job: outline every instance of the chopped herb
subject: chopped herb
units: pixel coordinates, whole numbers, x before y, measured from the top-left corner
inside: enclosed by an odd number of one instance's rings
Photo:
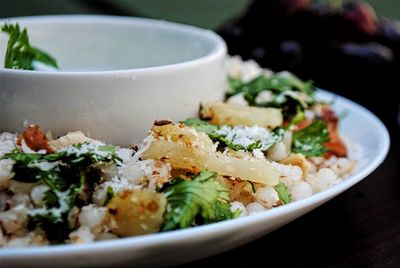
[[[324,143],[329,141],[329,134],[326,123],[321,120],[315,120],[312,124],[301,130],[293,133],[293,139],[292,148],[293,152],[300,153],[307,157],[316,156],[321,156],[328,151]]]
[[[308,106],[313,104],[316,102],[315,97],[313,83],[312,81],[303,82],[294,75],[288,72],[282,72],[271,75],[272,76],[260,75],[248,83],[244,83],[241,81],[232,77],[228,78],[228,83],[230,90],[227,94],[228,97],[241,93],[243,93],[245,99],[249,105],[253,106],[272,107],[281,108],[285,119],[287,119],[295,115],[298,109],[305,110]],[[266,91],[271,92],[271,99],[266,101],[258,101],[257,98],[261,92]]]
[[[208,122],[199,119],[193,118],[184,121],[185,125],[194,127],[197,131],[204,132],[215,142],[219,142],[229,148],[237,151],[238,150],[252,151],[258,149],[265,151],[277,142],[283,139],[284,130],[278,127],[272,132],[264,128],[257,126],[248,127],[246,126],[227,126],[225,125],[221,126],[209,124]]]
[[[256,193],[256,189],[253,182],[249,181],[247,181],[251,186],[253,194],[254,193]]]
[[[287,127],[289,128],[289,127],[297,125],[302,122],[306,119],[304,112],[303,110],[302,112],[302,110],[298,108],[296,113],[292,118]]]
[[[165,214],[165,220],[162,229],[163,231],[189,227],[195,224],[195,219],[199,220],[203,223],[209,223],[233,218],[234,216],[229,207],[228,189],[216,178],[217,173],[204,170],[197,175],[187,180],[181,178],[177,178],[161,189],[167,199],[167,210]]]
[[[278,194],[279,198],[284,204],[288,204],[291,200],[291,196],[287,187],[284,183],[280,182],[275,186],[274,187]]]
[[[102,202],[102,206],[106,206],[108,202],[112,199],[114,195],[114,191],[112,187],[110,186],[108,186],[106,191],[106,195],[103,204]]]
[[[16,69],[31,70],[37,70],[37,63],[46,65],[54,68],[58,68],[56,60],[51,56],[45,52],[37,48],[31,46],[29,40],[28,36],[27,29],[25,28],[21,30],[18,24],[13,25],[9,24],[5,24],[1,27],[1,31],[9,35],[9,39],[7,44],[7,48],[4,63],[4,68]]]
[[[10,159],[14,160],[12,171],[14,175],[12,179],[18,181],[34,183],[40,181],[46,184],[50,189],[44,193],[44,199],[45,207],[31,210],[29,213],[31,220],[31,225],[41,225],[48,226],[44,229],[50,240],[55,240],[60,241],[67,238],[69,228],[67,220],[67,214],[74,205],[77,197],[84,189],[86,179],[90,177],[91,173],[96,171],[94,164],[113,161],[116,163],[120,161],[114,147],[108,146],[98,142],[88,142],[81,144],[68,146],[55,153],[47,154],[25,154],[16,149],[10,153],[4,155],[2,159]],[[107,190],[107,199],[113,194],[108,188]],[[59,227],[61,231],[54,231],[53,225]]]

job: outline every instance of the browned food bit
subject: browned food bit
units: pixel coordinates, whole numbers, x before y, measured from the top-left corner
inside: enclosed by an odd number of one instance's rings
[[[116,224],[112,229],[113,233],[122,236],[128,236],[144,234],[158,232],[163,221],[163,216],[166,205],[166,199],[162,194],[146,190],[126,190],[113,197],[107,206],[113,220]]]
[[[330,151],[326,153],[325,157],[329,157],[333,154],[340,157],[345,157],[347,154],[347,148],[339,134],[338,129],[339,118],[336,114],[331,108],[327,106],[323,106],[321,109],[321,116],[322,118],[327,124],[328,129],[329,133],[329,142],[326,142],[325,145],[329,150]]]
[[[170,120],[155,120],[154,123],[155,126],[161,126],[170,124],[173,122]]]
[[[17,143],[19,145],[21,145],[23,139],[25,143],[28,147],[34,151],[45,150],[46,150],[47,153],[51,153],[55,151],[49,144],[48,138],[44,132],[42,131],[38,125],[31,125],[27,127],[26,127],[23,133],[20,134],[18,138]]]
[[[246,206],[250,203],[254,202],[254,196],[252,192],[252,187],[250,183],[246,181],[237,178],[233,179],[229,177],[220,177],[220,181],[224,183],[224,184],[229,190],[229,194],[230,202],[238,201],[243,203]],[[255,182],[253,185],[256,184]]]

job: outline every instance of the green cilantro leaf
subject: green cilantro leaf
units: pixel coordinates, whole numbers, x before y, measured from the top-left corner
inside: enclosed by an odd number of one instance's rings
[[[293,133],[292,151],[297,153],[301,153],[307,157],[316,156],[322,156],[328,150],[324,144],[324,143],[329,141],[329,134],[326,123],[321,120],[316,120],[307,127],[299,131]]]
[[[28,34],[26,28],[21,30],[18,24],[13,25],[11,24],[5,24],[1,27],[1,31],[9,35],[9,39],[7,44],[7,48],[4,63],[4,68],[16,69],[31,70],[36,70],[36,63],[40,63],[54,68],[58,68],[56,60],[51,56],[45,52],[37,48],[31,46],[29,40]]]
[[[315,97],[313,82],[309,81],[305,82],[301,80],[293,74],[288,72],[281,72],[267,76],[263,74],[246,83],[231,77],[228,78],[228,84],[230,89],[227,94],[228,97],[241,93],[250,106],[272,107],[281,108],[285,119],[287,119],[295,115],[298,109],[304,110],[305,109],[316,102]],[[271,94],[271,99],[258,103],[257,98],[262,91],[269,91]]]
[[[274,186],[274,187],[276,191],[278,194],[279,198],[284,204],[288,204],[291,200],[291,196],[287,187],[283,182],[278,182],[280,183]]]
[[[229,208],[229,203],[228,190],[217,178],[215,172],[204,170],[197,175],[190,179],[186,180],[179,178],[175,179],[168,185],[161,189],[167,199],[167,209],[164,222],[162,229],[164,231],[180,228],[185,228],[193,225],[196,218],[201,218],[203,223],[209,223],[233,218],[233,215]]]
[[[77,197],[83,190],[86,182],[93,174],[97,174],[96,164],[113,161],[117,164],[120,160],[114,147],[105,145],[97,142],[88,142],[82,144],[67,146],[55,153],[47,154],[26,154],[16,149],[6,154],[1,158],[14,160],[12,171],[14,175],[12,179],[19,181],[33,183],[41,181],[49,187],[49,190],[45,192],[44,199],[45,207],[34,209],[29,212],[31,225],[47,226],[45,229],[48,240],[60,242],[68,237],[69,230],[67,218],[68,213],[75,204]],[[113,195],[112,188],[107,190],[107,198]]]

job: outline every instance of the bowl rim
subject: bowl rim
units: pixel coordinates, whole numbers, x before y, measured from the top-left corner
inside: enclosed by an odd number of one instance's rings
[[[0,248],[0,260],[14,260],[17,258],[22,261],[23,259],[47,257],[51,255],[64,256],[72,256],[84,252],[85,254],[98,253],[105,251],[132,250],[136,248],[142,248],[156,245],[177,243],[194,239],[201,237],[205,239],[216,233],[230,232],[239,228],[244,228],[261,221],[265,221],[283,216],[292,212],[303,209],[330,199],[348,189],[369,175],[383,162],[387,155],[390,147],[390,137],[387,129],[380,119],[371,112],[362,106],[348,99],[324,90],[318,90],[321,97],[332,99],[342,102],[346,106],[350,106],[352,110],[356,110],[362,113],[363,117],[366,117],[371,124],[371,128],[377,129],[380,143],[376,155],[372,158],[371,163],[327,190],[314,194],[308,198],[269,210],[264,211],[256,214],[238,218],[233,220],[228,220],[201,226],[161,233],[156,233],[145,235],[108,240],[76,245],[63,245],[41,246],[14,248]]]
[[[107,76],[135,74],[143,74],[155,72],[159,72],[174,71],[180,69],[188,68],[207,63],[227,54],[227,47],[225,41],[214,31],[190,25],[163,20],[137,17],[118,16],[106,15],[42,15],[38,16],[29,16],[13,17],[0,19],[0,24],[19,22],[23,23],[48,22],[63,22],[70,23],[86,21],[99,22],[105,22],[113,24],[123,24],[132,23],[142,25],[151,26],[189,33],[205,38],[212,42],[213,46],[209,52],[205,55],[197,58],[176,63],[155,66],[136,68],[96,71],[65,71],[59,70],[55,71],[10,69],[0,66],[0,74],[10,74],[34,76],[47,75],[56,77],[65,76]]]

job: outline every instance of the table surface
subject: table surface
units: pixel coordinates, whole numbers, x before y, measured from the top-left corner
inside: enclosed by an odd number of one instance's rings
[[[286,267],[291,265],[295,267],[400,267],[400,144],[400,127],[398,119],[399,99],[390,101],[383,101],[359,98],[355,95],[350,98],[361,103],[380,117],[387,127],[391,137],[391,149],[384,163],[369,176],[342,194],[318,208],[271,233],[257,240],[228,252],[192,263],[190,265],[207,267],[216,263],[252,266],[264,261],[267,267]]]

